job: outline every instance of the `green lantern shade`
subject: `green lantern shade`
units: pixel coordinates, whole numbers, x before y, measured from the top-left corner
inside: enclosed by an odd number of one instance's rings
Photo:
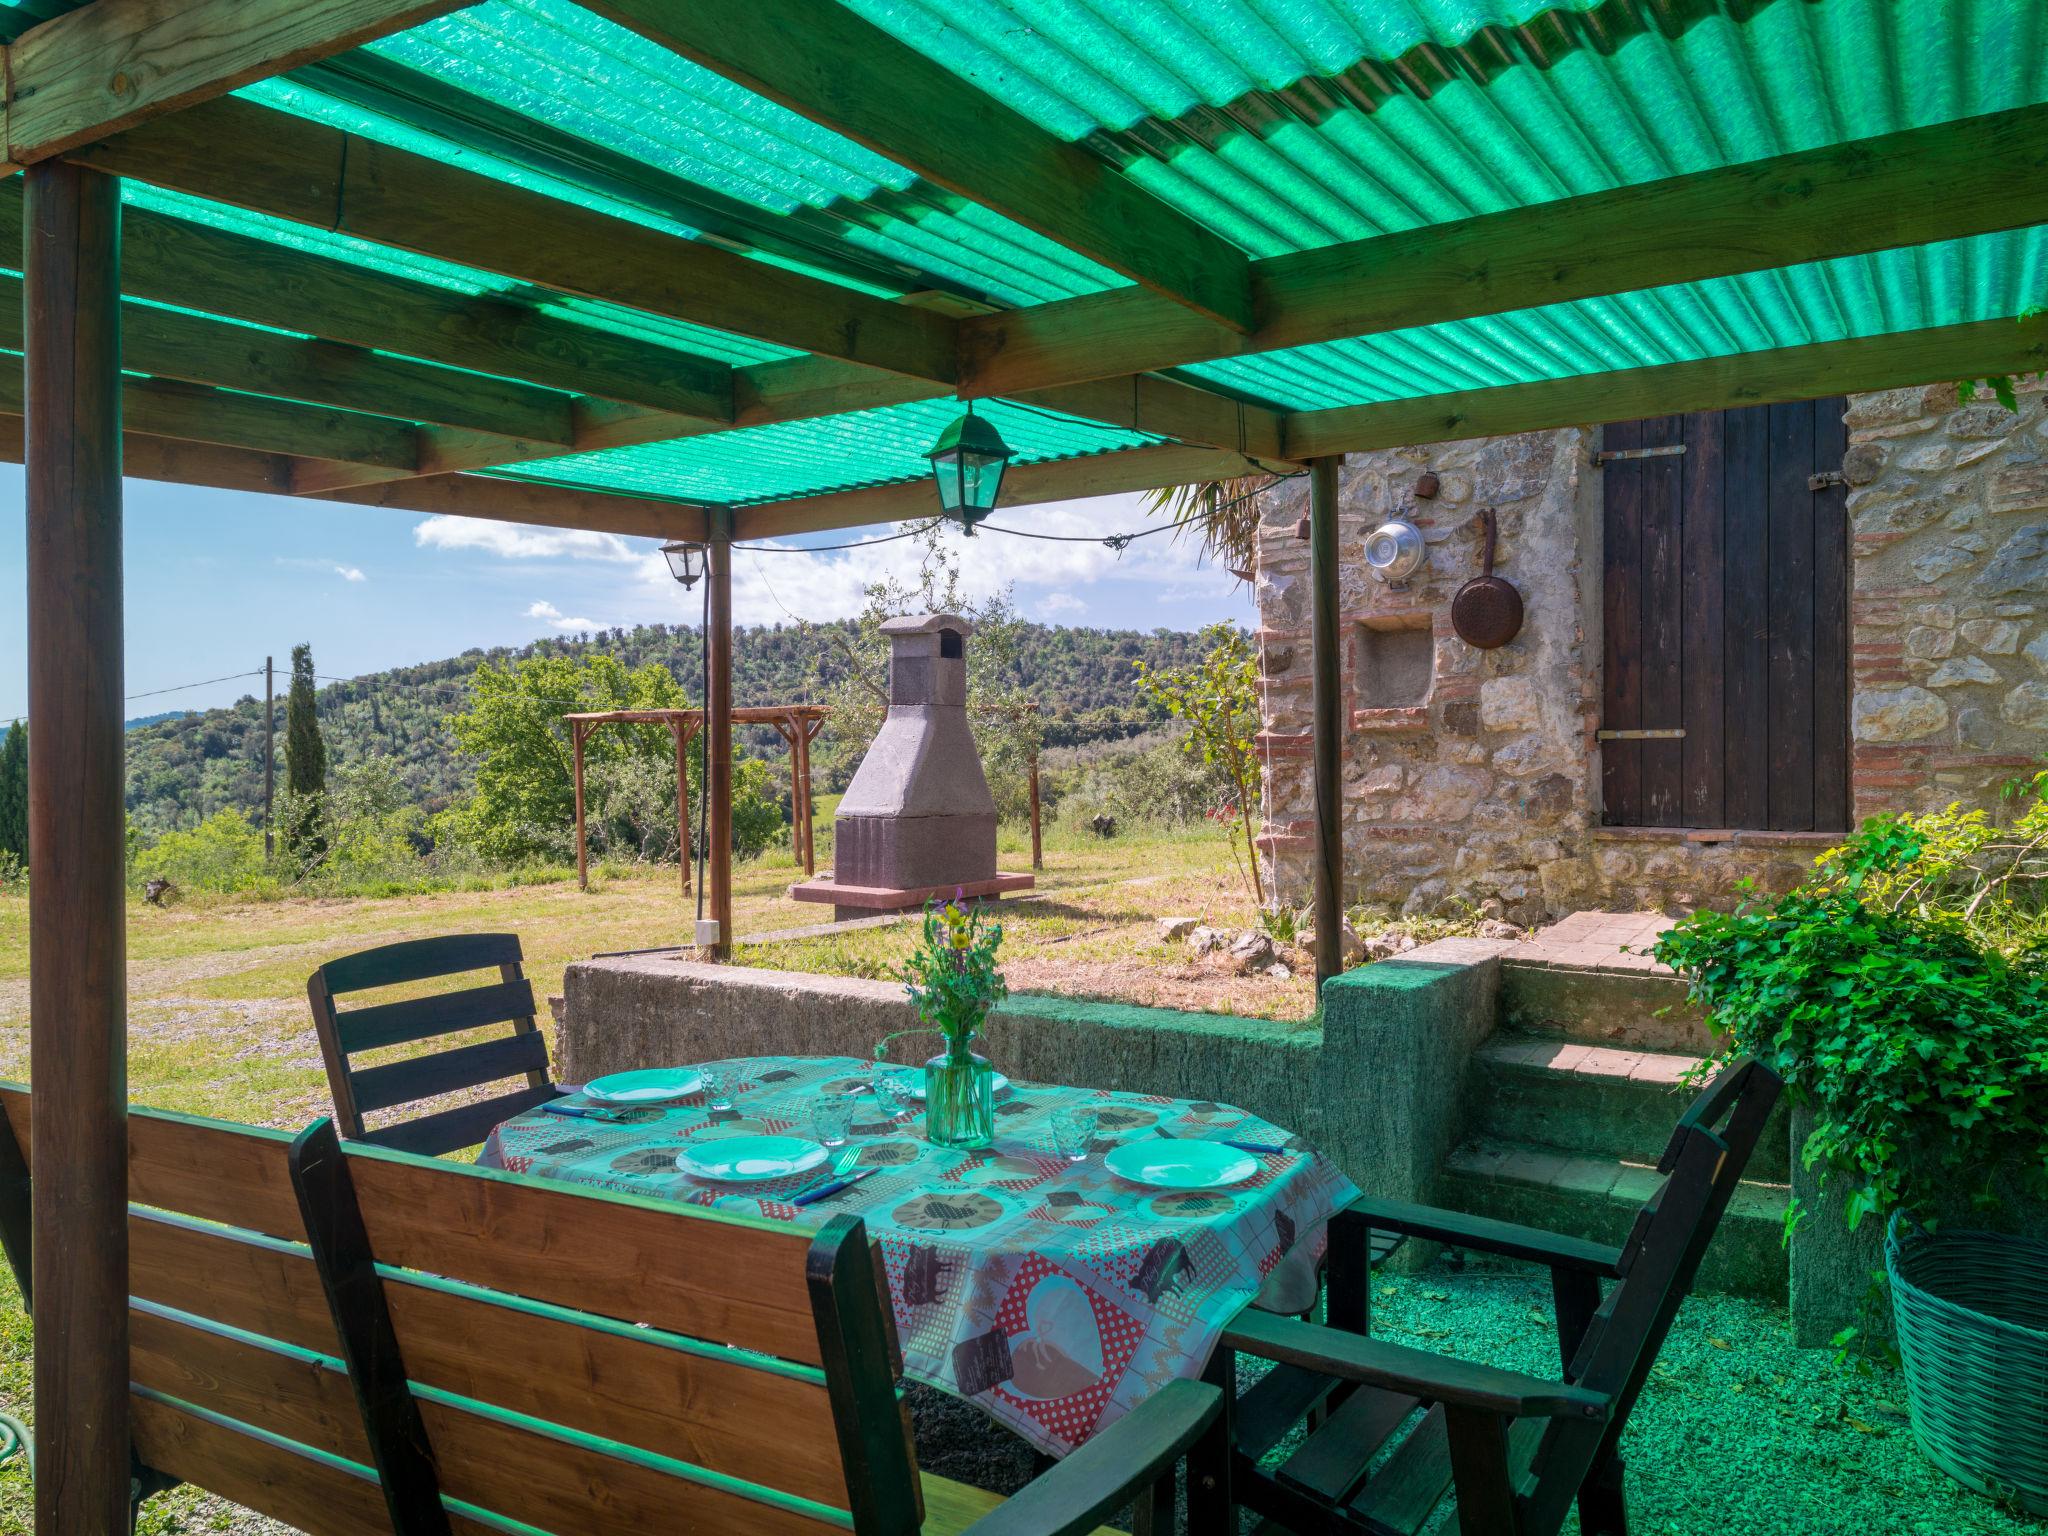
[[[974,414],[971,404],[966,413],[947,426],[927,456],[932,464],[944,515],[960,522],[970,536],[976,523],[986,517],[996,504],[1004,472],[1012,452],[992,422]]]

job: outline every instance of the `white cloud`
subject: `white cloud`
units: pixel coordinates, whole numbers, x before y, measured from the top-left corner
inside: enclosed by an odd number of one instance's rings
[[[565,632],[594,631],[601,627],[589,618],[566,616],[552,604],[543,600],[534,602],[527,610],[527,617],[543,619],[553,628]]]
[[[324,558],[289,557],[277,556],[274,562],[280,566],[331,573],[349,583],[360,583],[368,581],[366,575],[359,567],[343,564]]]
[[[1194,544],[1162,531],[1137,540],[1120,552],[1103,545],[1102,537],[1160,527],[1135,494],[1005,509],[994,520],[1001,528],[1061,538],[1021,537],[986,526],[971,539],[950,528],[941,535],[960,566],[962,587],[974,598],[1011,588],[1022,611],[1051,621],[1125,627],[1138,620],[1136,603],[1150,598],[1178,602],[1205,597],[1219,610],[1236,602],[1237,583],[1225,571],[1199,562]],[[684,590],[673,580],[653,541],[439,515],[415,525],[415,541],[421,548],[483,553],[511,561],[553,559],[598,564],[577,574],[561,571],[572,601],[608,612],[608,623],[697,624],[705,589]],[[868,586],[887,577],[915,586],[923,556],[923,541],[895,537],[895,529],[878,527],[821,535],[819,543],[856,547],[814,552],[788,540],[756,540],[733,553],[733,608],[737,624],[758,625],[852,617],[862,611]],[[551,605],[535,604],[528,614],[562,629],[598,627],[585,619],[567,617]]]
[[[435,514],[415,526],[414,537],[418,547],[445,550],[478,550],[508,559],[538,559],[563,558],[624,563],[637,562],[641,557],[625,539],[613,534],[581,530],[543,528],[493,520]]]

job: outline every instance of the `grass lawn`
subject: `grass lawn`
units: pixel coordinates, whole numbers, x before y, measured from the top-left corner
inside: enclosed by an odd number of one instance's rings
[[[538,991],[557,992],[565,964],[596,952],[672,945],[686,938],[695,905],[683,903],[672,871],[599,872],[587,894],[570,882],[485,891],[375,899],[188,901],[164,911],[135,904],[129,919],[131,1097],[140,1102],[277,1126],[299,1127],[327,1108],[326,1088],[303,997],[304,976],[325,957],[380,943],[449,931],[507,929],[520,933]],[[1899,1410],[1904,1389],[1896,1377],[1856,1378],[1834,1367],[1824,1352],[1794,1350],[1783,1311],[1754,1303],[1702,1297],[1689,1302],[1637,1411],[1626,1450],[1638,1530],[1648,1536],[1805,1536],[1837,1532],[2011,1533],[2046,1530],[1957,1487],[1918,1458]],[[1231,976],[1156,941],[1157,918],[1188,914],[1220,927],[1247,927],[1253,916],[1223,838],[1214,830],[1136,833],[1108,841],[1052,828],[1040,898],[1005,907],[1012,986],[1281,1018],[1307,1017],[1312,1001],[1307,980]],[[1435,1272],[1380,1283],[1375,1328],[1386,1338],[1534,1370],[1555,1368],[1541,1279]],[[910,925],[780,943],[765,936],[830,916],[781,894],[795,873],[784,854],[740,869],[735,901],[742,963],[881,976],[913,940]],[[26,898],[0,894],[0,1077],[27,1076]],[[275,1536],[282,1528],[189,1489],[154,1500],[141,1528],[147,1533],[220,1531]],[[0,1265],[0,1411],[32,1418],[30,1332],[11,1279]],[[0,1468],[0,1533],[28,1530],[32,1511],[27,1474],[17,1461]],[[1003,866],[1028,867],[1028,842],[1006,830]]]

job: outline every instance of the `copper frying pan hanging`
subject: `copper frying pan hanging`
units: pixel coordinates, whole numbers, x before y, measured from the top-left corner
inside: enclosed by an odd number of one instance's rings
[[[1485,508],[1479,512],[1484,534],[1483,574],[1467,581],[1452,598],[1451,617],[1454,630],[1467,643],[1479,649],[1494,649],[1506,645],[1518,635],[1524,620],[1523,600],[1515,585],[1493,574],[1497,539],[1497,519],[1493,508]]]

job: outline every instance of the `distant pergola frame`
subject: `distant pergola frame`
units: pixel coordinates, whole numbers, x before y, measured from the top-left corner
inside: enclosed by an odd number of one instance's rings
[[[571,731],[578,888],[588,889],[585,757],[588,738],[606,724],[655,724],[667,726],[673,734],[678,788],[677,818],[682,892],[691,891],[687,748],[705,722],[705,711],[693,708],[574,712],[563,716]],[[806,704],[783,706],[737,706],[729,712],[733,725],[758,724],[774,727],[791,751],[793,849],[807,876],[815,873],[813,802],[810,749],[832,711],[826,706]]]
[[[0,456],[26,462],[30,745],[30,977],[38,1536],[125,1530],[130,1483],[123,717],[122,477],[706,544],[707,893],[723,953],[731,927],[732,545],[933,514],[934,496],[913,455],[899,477],[827,494],[627,494],[547,465],[584,455],[956,398],[1010,401],[1142,443],[1012,464],[1004,507],[1207,481],[1270,467],[1309,465],[1318,977],[1337,969],[1342,881],[1338,469],[1348,452],[2048,369],[2048,319],[2003,290],[1956,322],[1860,314],[1842,337],[1643,365],[1623,346],[1593,351],[1590,371],[1405,399],[1360,389],[1293,411],[1189,369],[1265,354],[2048,225],[2048,101],[1942,121],[1578,193],[1530,136],[1458,148],[1487,167],[1487,212],[1255,257],[1174,196],[1173,158],[1231,116],[1138,124],[1144,134],[1066,139],[982,88],[1003,72],[954,70],[837,0],[584,0],[586,9],[897,166],[931,209],[972,204],[1126,284],[1009,309],[896,259],[828,222],[786,220],[359,46],[462,8],[456,0],[26,0],[0,18],[7,92],[0,208],[0,238],[23,246],[22,279],[0,275],[0,346],[26,358],[0,375]],[[1559,5],[1516,26],[1363,54],[1338,78],[1306,75],[1286,89],[1318,109],[1379,90],[1483,92],[1510,71],[1613,54],[1615,12],[1633,49],[1675,30],[1772,7]],[[398,124],[408,148],[233,92],[284,74],[349,109],[341,121]],[[348,237],[371,261],[228,227],[248,214]],[[1816,99],[1812,138],[1858,119],[1829,94],[1841,72],[1785,71]],[[690,327],[750,343],[719,355],[616,322],[620,311],[680,336]],[[422,260],[482,274],[471,290],[421,280]],[[185,199],[125,207],[124,177]],[[479,155],[515,165],[521,185],[477,171]],[[596,303],[614,311],[606,323],[576,324],[566,310]],[[174,217],[212,203],[234,218]]]

